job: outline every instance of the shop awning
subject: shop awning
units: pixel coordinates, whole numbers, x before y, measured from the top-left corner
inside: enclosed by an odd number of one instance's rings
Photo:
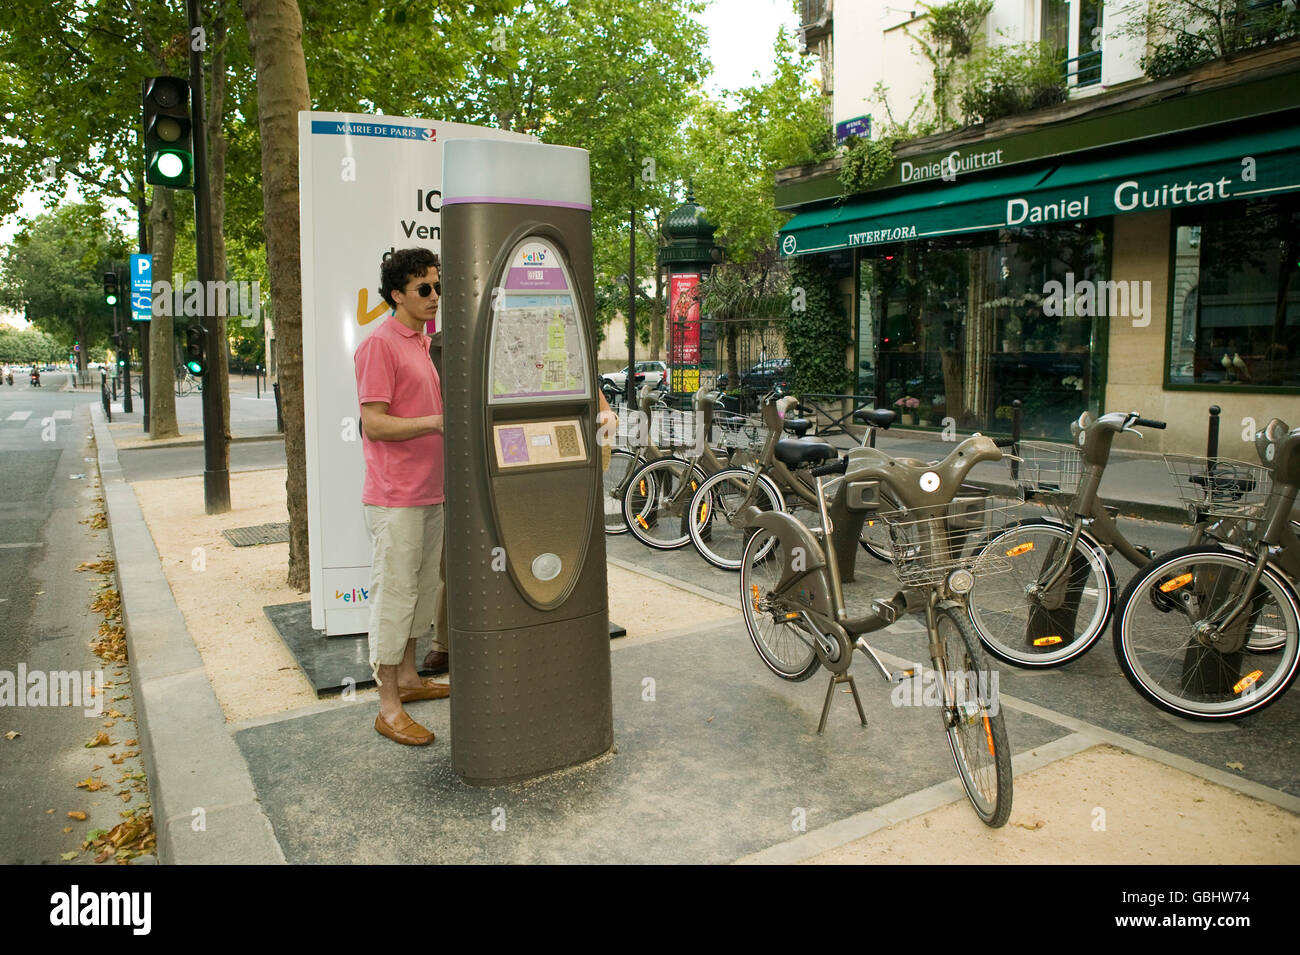
[[[958,174],[953,182],[932,182],[914,189],[890,189],[887,194],[795,215],[781,231],[780,250],[788,256],[1009,227],[1027,227],[1157,209],[1173,209],[1300,190],[1300,126],[1290,125],[1277,129],[1194,143],[1050,164],[1002,175],[970,177]]]

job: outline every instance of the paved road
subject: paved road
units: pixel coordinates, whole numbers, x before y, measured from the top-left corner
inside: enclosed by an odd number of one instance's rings
[[[97,560],[110,553],[107,532],[79,523],[99,508],[88,408],[97,395],[59,391],[64,376],[48,373],[40,390],[25,384],[0,387],[0,863],[53,863],[64,853],[75,851],[90,829],[109,829],[121,821],[121,812],[148,799],[138,794],[123,803],[117,783],[126,772],[142,772],[138,758],[113,765],[106,749],[84,747],[103,728],[117,745],[136,735],[134,722],[110,719],[105,711],[111,707],[130,717],[133,710],[127,685],[88,697],[82,683],[85,673],[100,671],[109,682],[125,683],[127,675],[118,676],[88,649],[103,617],[89,611],[102,578],[74,571],[81,562]],[[20,665],[29,674],[79,674],[67,687],[80,684],[75,706],[54,706],[48,686],[44,706],[19,705],[3,691],[14,692]],[[105,788],[92,794],[74,785],[91,775],[103,780]],[[26,704],[39,702],[34,683],[22,688]],[[69,819],[68,811],[87,812],[87,821]],[[120,745],[110,748],[116,754],[135,747]],[[88,862],[91,854],[80,853],[75,861]]]

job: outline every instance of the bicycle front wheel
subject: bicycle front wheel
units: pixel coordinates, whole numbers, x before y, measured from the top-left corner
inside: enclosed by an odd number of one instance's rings
[[[805,681],[815,673],[821,664],[815,650],[815,639],[807,619],[774,593],[780,581],[785,563],[785,555],[777,535],[769,529],[760,528],[751,537],[745,549],[740,570],[741,602],[747,631],[764,664],[777,676],[793,682]]]
[[[627,533],[629,528],[623,514],[622,500],[631,472],[637,464],[636,456],[624,449],[612,449],[610,463],[603,473],[604,527],[606,535],[617,535]]]
[[[1000,705],[996,672],[990,670],[978,639],[962,611],[951,605],[936,609],[936,627],[941,656],[935,665],[943,671],[952,698],[944,700],[944,723],[950,748],[966,793],[981,821],[994,829],[1007,823],[1011,811],[1013,791],[1011,753]]]
[[[1163,555],[1135,574],[1122,596],[1112,629],[1117,660],[1132,685],[1156,707],[1195,720],[1235,719],[1260,710],[1280,697],[1295,679],[1300,658],[1300,597],[1274,567],[1267,566],[1243,611],[1233,623],[1222,625],[1244,591],[1254,563],[1253,556],[1213,545],[1181,548]],[[1272,653],[1253,651],[1262,644],[1279,648]]]
[[[708,477],[700,485],[690,502],[688,528],[689,535],[699,553],[711,564],[723,570],[740,570],[749,533],[739,519],[739,513],[747,495],[750,484],[755,478],[754,472],[744,468],[726,468]],[[782,511],[786,509],[780,492],[770,478],[760,474],[750,503],[762,510]]]
[[[685,546],[690,539],[686,526],[686,512],[693,494],[704,479],[703,472],[696,466],[677,458],[662,458],[647,463],[633,473],[623,497],[623,514],[628,528],[640,542],[655,549],[670,550]]]
[[[971,621],[985,647],[997,658],[1022,668],[1046,668],[1058,666],[1085,654],[1103,632],[1114,607],[1115,580],[1107,556],[1081,536],[1070,552],[1059,580],[1047,587],[1046,578],[1061,564],[1072,530],[1063,523],[1045,519],[1031,519],[1009,525],[980,546],[976,553],[976,564],[985,555],[1011,563],[1011,572],[978,576],[967,601]]]

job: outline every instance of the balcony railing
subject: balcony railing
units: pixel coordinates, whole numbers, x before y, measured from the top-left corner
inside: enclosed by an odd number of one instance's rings
[[[1102,50],[1098,49],[1064,60],[1062,64],[1062,70],[1067,86],[1079,87],[1100,83],[1102,66]]]

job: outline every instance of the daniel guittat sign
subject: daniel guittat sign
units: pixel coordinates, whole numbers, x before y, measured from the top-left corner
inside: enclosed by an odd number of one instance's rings
[[[1157,209],[1231,199],[1232,195],[1228,190],[1231,181],[1225,177],[1212,181],[1187,181],[1183,183],[1164,183],[1144,189],[1137,180],[1127,180],[1114,187],[1109,206],[1098,205],[1097,209],[1090,208],[1093,196],[1087,193],[1048,202],[1030,202],[1027,198],[1017,197],[1007,199],[1005,225],[1010,226],[1087,218],[1098,215]]]

